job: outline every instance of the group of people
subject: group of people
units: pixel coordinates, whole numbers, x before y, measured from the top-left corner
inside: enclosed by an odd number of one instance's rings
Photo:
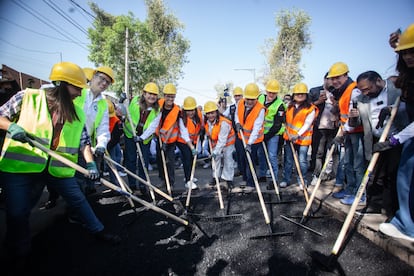
[[[115,114],[115,106],[101,95],[115,80],[112,69],[105,66],[94,69],[82,68],[70,62],[62,62],[53,66],[50,76],[53,86],[45,89],[29,89],[19,92],[0,108],[0,129],[7,130],[0,158],[0,168],[5,196],[7,219],[6,245],[15,260],[24,261],[30,250],[30,211],[38,201],[46,183],[51,194],[50,202],[62,195],[74,217],[98,239],[113,243],[120,242],[120,237],[106,232],[103,225],[95,215],[85,196],[94,191],[95,181],[101,176],[97,164],[103,160],[106,153],[118,163],[122,162],[129,171],[136,172],[141,179],[147,180],[151,140],[156,139],[158,169],[160,178],[173,189],[175,184],[175,149],[179,148],[183,165],[186,188],[197,189],[196,181],[191,172],[194,160],[202,143],[207,143],[212,163],[212,184],[217,178],[226,183],[229,189],[250,192],[254,189],[256,182],[267,182],[267,174],[271,170],[280,189],[291,185],[294,160],[298,159],[298,187],[303,190],[308,184],[307,179],[299,179],[299,172],[305,177],[309,169],[308,154],[311,148],[312,185],[320,176],[328,149],[334,148],[332,169],[323,179],[335,179],[336,185],[343,188],[332,195],[344,204],[351,205],[374,152],[381,152],[366,192],[360,202],[385,213],[390,220],[380,225],[380,231],[394,237],[414,240],[414,191],[413,187],[414,161],[414,90],[414,23],[401,35],[391,35],[390,42],[398,55],[397,70],[400,75],[385,80],[375,71],[364,72],[352,81],[347,64],[340,62],[334,63],[325,75],[323,85],[309,90],[306,84],[298,82],[284,98],[278,96],[282,85],[274,78],[265,84],[265,93],[261,93],[257,84],[251,83],[233,89],[234,104],[223,106],[213,101],[207,101],[201,109],[193,96],[185,98],[181,107],[175,103],[177,88],[172,82],[165,85],[160,96],[160,89],[156,83],[148,82],[139,94],[129,100],[123,123]],[[89,172],[84,176],[35,146],[33,140],[86,168]],[[128,174],[128,185],[131,190],[147,195],[147,186]],[[393,108],[398,110],[385,141],[379,141]],[[234,182],[235,175],[242,175],[243,181],[239,183]],[[280,184],[278,176],[280,164],[283,169]],[[119,145],[122,134],[124,139],[123,152]]]

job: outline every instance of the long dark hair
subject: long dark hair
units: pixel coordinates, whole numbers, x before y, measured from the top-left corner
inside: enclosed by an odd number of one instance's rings
[[[53,83],[58,86],[51,88],[46,88],[45,90],[48,103],[49,112],[52,114],[55,113],[58,117],[58,122],[63,123],[66,121],[71,122],[75,120],[80,120],[75,110],[74,104],[71,98],[70,94],[68,90],[68,83],[63,81],[58,83]]]
[[[143,94],[142,94],[139,100],[140,110],[143,111],[147,110],[148,106],[146,102]],[[157,113],[159,110],[159,103],[158,98],[156,102],[155,102],[153,107]],[[142,92],[145,93],[149,93],[147,92]]]
[[[409,68],[406,64],[402,57],[402,53],[399,53],[398,59],[397,63],[396,68],[399,73],[399,75],[396,80],[395,85],[396,87],[401,89],[402,93],[402,99],[405,100],[414,101],[414,95],[413,91],[409,95],[409,89],[413,90],[414,88],[414,68]]]
[[[182,113],[182,117],[184,125],[187,126],[187,116],[188,118],[186,111],[192,111],[190,110],[183,110]],[[198,115],[198,110],[197,108],[193,109],[195,110],[195,116],[194,120],[196,124],[200,124],[201,121]]]
[[[304,102],[303,102],[301,106],[307,108],[309,108],[311,105],[309,94],[306,93],[306,98]],[[289,108],[295,105],[296,101],[294,100],[295,98],[295,93],[293,93],[292,96],[291,100],[288,106],[288,108]]]

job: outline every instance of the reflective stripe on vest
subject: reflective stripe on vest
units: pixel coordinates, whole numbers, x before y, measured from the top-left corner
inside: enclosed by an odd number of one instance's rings
[[[285,110],[287,109],[284,105],[283,101],[279,98],[277,97],[275,101],[268,107],[264,107],[266,108],[266,112],[264,122],[264,134],[267,134],[273,125],[274,123],[274,118],[276,115],[279,109],[280,105],[283,105]],[[264,105],[266,97],[265,95],[261,94],[258,99],[258,101]],[[280,129],[275,135],[280,135],[284,133],[285,129],[285,127],[283,123]]]
[[[238,113],[237,115],[240,123],[243,129],[242,130],[245,141],[247,143],[253,129],[254,123],[260,112],[264,107],[260,102],[256,102],[256,103],[250,112],[247,116],[245,120],[244,118],[245,108],[245,101],[246,100],[242,99],[238,101]],[[258,137],[254,142],[254,144],[258,143],[263,141],[264,137],[264,128],[263,123],[260,130],[259,129]],[[238,136],[241,140],[242,138],[239,132]]]
[[[36,137],[37,141],[47,148],[50,148],[53,132],[53,127],[51,117],[48,110],[47,101],[45,91],[32,89],[27,89],[22,101],[21,110],[17,124],[23,127],[26,131]],[[28,143],[22,143],[6,137],[0,158],[0,167],[2,171],[13,173],[35,173],[42,172],[47,166],[48,155],[42,151],[33,147]],[[78,159],[78,153],[81,135],[85,121],[85,116],[83,112],[79,107],[75,106],[75,109],[80,121],[74,121],[71,123],[65,122],[61,132],[58,146],[56,150],[62,156],[76,163]],[[55,166],[55,159],[52,157],[48,169],[49,173],[56,177],[71,177],[75,175],[75,170],[66,166]]]
[[[140,98],[139,96],[135,96],[131,101],[128,108],[131,118],[135,127],[137,126],[140,119],[141,112],[139,102]],[[153,107],[146,120],[144,125],[143,130],[144,131],[148,128],[152,121],[155,119],[159,112],[159,109],[157,112]],[[129,119],[127,119],[124,124],[124,133],[127,138],[133,138],[135,131],[132,131]],[[145,144],[148,144],[152,139],[152,135],[142,142]]]
[[[217,123],[212,126],[211,132],[210,134],[209,126],[207,122],[205,124],[205,128],[207,136],[210,136],[212,144],[212,146],[214,149],[218,141],[218,138],[223,121],[230,125],[229,126],[230,131],[227,137],[226,143],[225,145],[226,147],[235,143],[236,138],[234,129],[233,129],[231,121],[223,116],[220,116],[219,119],[218,123]]]
[[[295,113],[295,107],[291,106],[286,113],[286,130],[282,137],[286,140],[289,140],[289,136],[297,135],[299,130],[302,128],[308,115],[315,110],[315,119],[318,114],[318,110],[316,106],[312,104],[309,108],[302,108]],[[311,145],[312,140],[313,126],[313,122],[309,127],[300,137],[295,143],[296,144],[306,146]]]

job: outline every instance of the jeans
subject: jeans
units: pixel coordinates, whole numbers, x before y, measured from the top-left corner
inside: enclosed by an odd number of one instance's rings
[[[397,191],[398,195],[399,209],[394,217],[390,222],[395,226],[402,232],[409,236],[414,237],[414,138],[411,138],[404,143],[397,175]]]
[[[335,183],[338,184],[345,184],[344,163],[344,148],[341,146],[336,146],[335,153],[337,150],[339,161],[336,172],[336,179]]]
[[[269,139],[266,143],[267,151],[270,163],[272,167],[273,173],[275,177],[276,182],[277,181],[278,173],[278,155],[279,135],[277,135]],[[263,146],[262,146],[258,148],[259,168],[259,176],[265,176],[268,168],[268,164],[265,155]]]
[[[363,133],[350,133],[345,136],[345,152],[344,161],[345,175],[347,183],[345,190],[349,193],[355,195],[362,181],[365,172],[367,167],[367,163],[364,157],[363,138]]]
[[[104,227],[95,215],[92,209],[81,190],[74,177],[66,178],[58,178],[50,175],[46,170],[41,173],[2,173],[1,177],[4,184],[4,188],[6,203],[6,216],[7,228],[5,240],[10,253],[16,256],[23,256],[28,254],[31,246],[30,222],[30,214],[31,210],[38,202],[42,194],[45,184],[51,185],[61,195],[68,205],[71,210],[76,213],[86,229],[92,233],[102,231]]]
[[[190,180],[192,164],[193,163],[193,159],[191,151],[188,145],[183,143],[177,142],[177,146],[179,149],[181,153],[181,158],[183,166],[184,174],[185,178],[185,182],[187,182]]]
[[[115,145],[110,149],[108,149],[109,154],[112,160],[120,164],[122,160],[122,153],[121,148],[119,143]],[[105,167],[105,170],[109,171],[111,183],[117,183],[117,181],[115,175],[106,162],[104,163]],[[113,166],[118,170],[116,171],[122,171],[122,168],[121,168],[116,165]]]
[[[320,137],[319,143],[318,143],[315,163],[314,170],[313,174],[316,176],[319,176],[321,172],[323,164],[325,163],[326,154],[329,149],[329,146],[331,142],[335,136],[337,130],[333,129],[319,129]],[[333,158],[335,158],[335,155],[333,155]]]
[[[253,177],[252,172],[250,169],[250,165],[247,159],[247,154],[249,153],[245,153],[244,156],[244,162],[246,166],[245,170],[246,174],[247,175],[243,174],[243,180],[245,176],[246,178],[246,185],[249,186],[254,187],[255,185]],[[259,147],[262,147],[261,143],[251,144],[251,159],[253,168],[255,171],[255,165],[257,158],[257,152]],[[256,172],[257,171],[253,172],[256,173]]]
[[[133,138],[129,138],[125,136],[124,142],[125,144],[124,159],[125,167],[130,171],[135,174],[137,173],[137,150],[136,143]],[[135,189],[136,187],[136,179],[128,174],[128,183],[130,188]]]
[[[284,170],[283,177],[283,181],[287,183],[289,185],[291,181],[292,171],[293,167],[294,159],[291,146],[289,141],[286,141],[285,147],[284,148],[286,157]],[[309,146],[305,146],[297,145],[295,143],[294,147],[296,152],[298,153],[299,165],[303,178],[306,186],[307,182],[305,178],[308,168],[308,162],[307,157]],[[301,184],[301,182],[300,178],[298,173],[297,182]]]

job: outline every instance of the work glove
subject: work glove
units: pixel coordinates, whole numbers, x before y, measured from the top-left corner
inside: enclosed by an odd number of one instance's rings
[[[299,139],[299,135],[293,135],[291,136],[290,137],[290,141],[294,143],[295,142]]]
[[[163,142],[161,147],[162,151],[166,152],[167,150],[167,144]]]
[[[216,159],[217,158],[217,154],[213,152],[210,156],[211,158],[212,159]]]
[[[194,148],[191,150],[193,158],[195,156],[197,156],[197,150],[198,149]]]
[[[103,157],[105,152],[105,148],[103,147],[96,147],[94,155],[99,158],[102,158]]]
[[[249,153],[251,156],[252,148],[251,150],[251,145],[249,144],[247,144],[245,148],[245,151]]]
[[[343,144],[344,142],[344,136],[337,136],[335,137],[334,137],[330,144],[330,147],[334,144],[338,146]]]
[[[381,109],[378,119],[380,119],[379,120],[376,126],[376,129],[381,128],[384,126],[384,122],[388,116],[389,117],[391,114],[391,110],[388,106]]]
[[[398,139],[393,136],[391,136],[387,141],[375,143],[373,146],[373,152],[382,152],[390,149],[400,144]]]
[[[134,136],[133,138],[136,143],[141,142],[143,142],[143,139],[139,136]]]
[[[7,131],[10,133],[10,137],[14,140],[24,143],[28,142],[27,136],[25,131],[22,127],[15,123],[12,123],[9,127]]]
[[[240,123],[237,123],[236,126],[236,132],[239,133],[240,131],[241,129],[242,131],[242,127]]]
[[[99,172],[97,168],[96,164],[93,160],[92,162],[88,162],[86,165],[88,172],[87,178],[91,179],[92,180],[97,180],[99,177]]]

